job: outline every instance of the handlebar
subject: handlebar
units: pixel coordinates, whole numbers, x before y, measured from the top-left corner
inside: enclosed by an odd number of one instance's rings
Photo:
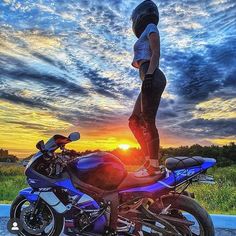
[[[77,157],[80,156],[78,155],[80,154],[73,150],[69,150],[64,148],[62,148],[62,152],[58,153],[52,152],[48,152],[44,154],[44,158],[48,163],[49,161],[48,171],[48,175],[51,176],[59,176],[63,171],[65,167]]]
[[[40,151],[43,153],[43,158],[47,161],[55,159],[55,153],[50,151],[44,150]]]

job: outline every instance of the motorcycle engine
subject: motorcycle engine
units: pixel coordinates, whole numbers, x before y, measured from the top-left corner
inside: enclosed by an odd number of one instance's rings
[[[74,208],[74,216],[72,220],[73,224],[73,227],[70,229],[72,230],[74,234],[79,234],[83,232],[92,232],[94,227],[94,222],[98,220],[98,219],[101,215],[101,210],[95,209],[87,209],[81,210],[83,209]],[[71,220],[68,221],[71,222]]]
[[[74,220],[74,222],[75,228],[79,230],[79,231],[83,231],[83,229],[88,228],[91,222],[89,214],[85,213],[81,213],[79,214],[78,214]]]

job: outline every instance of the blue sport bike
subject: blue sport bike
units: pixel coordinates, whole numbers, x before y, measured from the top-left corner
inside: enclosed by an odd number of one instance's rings
[[[12,204],[10,215],[12,220],[17,219],[22,227],[18,235],[24,236],[37,235],[57,236],[61,235],[90,236],[111,236],[115,235],[146,236],[214,236],[214,226],[208,213],[194,199],[194,194],[186,191],[187,187],[193,182],[213,183],[213,177],[206,175],[206,170],[216,164],[215,159],[197,156],[191,157],[171,157],[167,159],[162,171],[164,175],[136,178],[134,172],[127,172],[119,158],[107,152],[97,152],[82,156],[78,155],[75,151],[66,149],[65,145],[80,138],[80,134],[76,132],[66,137],[59,135],[55,135],[44,144],[43,140],[39,141],[36,146],[39,150],[27,164],[25,173],[29,187],[20,191],[18,195]]]

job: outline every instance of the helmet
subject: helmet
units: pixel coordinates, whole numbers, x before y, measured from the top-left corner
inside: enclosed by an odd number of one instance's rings
[[[134,9],[131,16],[132,23],[132,27],[133,31],[138,39],[148,24],[153,23],[157,25],[159,21],[159,14],[158,9],[155,3],[151,0],[145,0]]]

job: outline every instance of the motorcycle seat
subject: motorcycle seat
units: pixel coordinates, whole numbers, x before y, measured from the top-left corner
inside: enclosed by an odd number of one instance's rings
[[[165,173],[161,174],[163,175],[159,175],[144,177],[136,177],[134,172],[128,172],[127,176],[124,179],[118,187],[118,190],[122,190],[132,188],[138,187],[142,187],[156,183],[159,180],[165,177]]]
[[[199,166],[204,163],[204,158],[200,156],[187,157],[183,156],[179,156],[177,157],[171,157],[166,159],[165,164],[166,168],[170,170],[174,170],[186,168],[188,167]]]

